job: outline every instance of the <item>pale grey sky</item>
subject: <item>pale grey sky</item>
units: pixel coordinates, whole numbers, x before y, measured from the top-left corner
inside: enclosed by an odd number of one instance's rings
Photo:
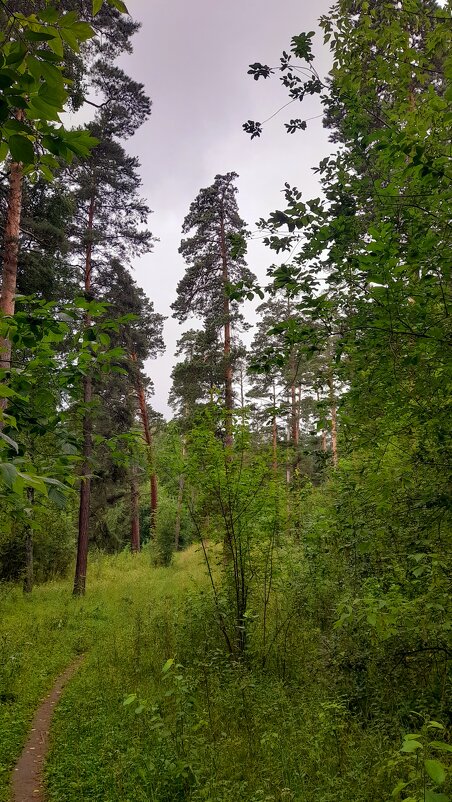
[[[307,118],[320,113],[319,97],[307,98],[302,107],[294,104],[266,125],[261,139],[251,140],[242,130],[242,123],[249,119],[264,120],[288,100],[285,91],[276,78],[257,82],[247,75],[248,64],[257,61],[277,66],[281,51],[289,48],[291,37],[303,31],[317,30],[317,18],[328,11],[330,0],[288,0],[278,3],[266,0],[128,0],[130,14],[142,23],[142,29],[134,38],[134,54],[121,62],[129,74],[144,83],[153,103],[152,117],[126,145],[128,151],[140,158],[143,194],[154,211],[149,225],[159,240],[153,252],[135,263],[135,278],[154,302],[156,310],[169,317],[165,325],[166,354],[147,364],[147,370],[156,385],[153,406],[167,416],[171,415],[167,402],[176,341],[183,330],[170,316],[177,284],[184,271],[184,263],[178,253],[182,222],[200,188],[210,185],[217,173],[238,172],[239,212],[253,230],[256,220],[282,205],[281,189],[286,181],[298,186],[306,199],[320,194],[312,169],[331,148],[320,119],[309,122],[307,131],[289,136],[282,124],[291,117]],[[263,281],[268,266],[273,260],[271,252],[258,242],[250,242],[248,265]],[[316,66],[322,76],[328,69],[329,53],[318,33],[315,38]],[[244,310],[249,320],[254,321],[253,306],[249,303]]]

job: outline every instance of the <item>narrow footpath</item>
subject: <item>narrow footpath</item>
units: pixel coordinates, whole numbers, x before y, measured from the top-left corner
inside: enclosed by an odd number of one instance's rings
[[[58,704],[63,688],[79,668],[83,660],[83,655],[72,663],[57,679],[50,692],[45,698],[38,709],[32,723],[30,734],[14,770],[12,781],[13,793],[12,802],[45,802],[43,783],[43,768],[48,749],[50,724],[54,708]]]

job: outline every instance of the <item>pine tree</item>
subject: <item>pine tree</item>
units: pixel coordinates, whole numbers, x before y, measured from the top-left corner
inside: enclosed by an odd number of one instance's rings
[[[224,393],[224,403],[226,414],[226,444],[232,443],[233,380],[232,341],[232,327],[237,328],[243,319],[238,310],[237,301],[230,301],[229,292],[230,285],[242,281],[251,282],[254,277],[247,268],[243,255],[245,224],[239,215],[236,198],[237,188],[233,185],[237,177],[236,172],[217,176],[210,187],[201,190],[191,205],[183,225],[183,233],[191,235],[182,240],[179,251],[187,263],[187,271],[177,286],[177,298],[173,305],[174,315],[181,323],[191,316],[196,316],[203,320],[206,332],[222,332],[223,337]]]
[[[151,104],[144,92],[142,84],[133,81],[106,59],[100,58],[93,66],[91,80],[105,98],[105,105],[101,105],[89,129],[99,141],[88,161],[79,166],[73,178],[77,181],[78,224],[74,235],[78,240],[84,264],[84,291],[86,299],[92,298],[96,291],[95,279],[114,256],[123,261],[149,250],[152,245],[152,236],[144,227],[150,211],[138,194],[140,183],[137,171],[138,161],[132,157],[128,157],[117,139],[130,137],[149,115]],[[79,528],[74,593],[83,595],[85,587],[88,547],[90,496],[90,479],[92,451],[92,424],[90,412],[93,396],[91,376],[87,375],[84,384],[85,413],[83,423],[83,452],[82,481],[80,491]],[[91,322],[87,313],[84,326],[89,329]]]

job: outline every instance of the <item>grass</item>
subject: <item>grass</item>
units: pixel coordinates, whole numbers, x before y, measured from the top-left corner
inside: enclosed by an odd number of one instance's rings
[[[349,707],[335,685],[335,677],[326,663],[321,633],[300,616],[295,622],[288,645],[292,663],[283,683],[277,671],[264,671],[228,658],[215,625],[205,569],[199,552],[194,547],[179,555],[170,568],[152,568],[148,554],[92,558],[86,599],[72,599],[69,582],[56,582],[37,588],[29,600],[16,589],[5,589],[1,602],[2,628],[2,706],[0,724],[1,802],[8,800],[8,780],[38,700],[76,654],[83,652],[87,658],[66,689],[53,717],[51,749],[46,770],[48,802],[179,802],[290,802],[387,802],[398,779],[407,773],[403,763],[388,770],[388,757],[400,748],[400,729],[377,718],[364,723]]]
[[[9,782],[12,768],[21,750],[38,703],[52,685],[55,678],[76,655],[86,652],[87,658],[77,682],[82,684],[89,679],[93,666],[98,666],[107,644],[116,661],[123,652],[124,644],[123,634],[142,617],[156,610],[157,602],[163,610],[168,600],[173,602],[182,597],[185,591],[204,583],[204,571],[197,554],[192,550],[178,556],[173,568],[159,569],[151,567],[149,557],[145,552],[136,557],[126,553],[113,557],[93,557],[89,567],[88,592],[84,599],[72,598],[70,580],[51,582],[35,588],[31,597],[24,596],[21,589],[9,585],[0,589],[0,802],[9,802]]]

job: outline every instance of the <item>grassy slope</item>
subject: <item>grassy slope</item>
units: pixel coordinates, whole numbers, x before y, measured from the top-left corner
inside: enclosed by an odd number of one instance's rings
[[[37,704],[51,686],[54,679],[76,654],[87,653],[87,660],[76,683],[83,685],[100,661],[107,658],[106,647],[114,663],[123,658],[124,636],[137,622],[155,609],[156,601],[165,608],[167,598],[175,599],[188,588],[204,581],[204,573],[197,556],[191,552],[179,556],[176,566],[169,569],[150,568],[148,555],[142,553],[137,559],[125,554],[112,558],[100,558],[91,562],[87,597],[81,600],[72,598],[70,581],[49,583],[35,589],[31,598],[24,597],[20,589],[8,587],[0,589],[0,802],[9,800],[9,779],[12,767],[21,749]],[[154,656],[160,662],[164,661],[163,650]],[[101,684],[110,682],[108,674],[103,674]],[[188,561],[189,571],[181,570]],[[57,796],[60,802],[69,797]]]
[[[227,658],[214,632],[204,570],[198,552],[190,548],[168,569],[151,568],[146,553],[134,557],[126,554],[91,562],[88,594],[84,600],[72,600],[68,581],[37,588],[32,599],[24,599],[18,590],[5,591],[0,607],[4,704],[0,710],[1,802],[8,800],[8,778],[37,702],[60,670],[79,652],[87,654],[84,664],[68,686],[55,713],[47,772],[48,802],[176,802],[180,800],[222,802],[387,802],[395,783],[405,772],[397,766],[388,772],[385,767],[388,756],[400,747],[400,730],[397,723],[375,719],[364,724],[351,713],[346,702],[334,689],[334,675],[328,675],[320,633],[297,620],[288,646],[293,668],[284,683],[272,672],[251,671]]]

